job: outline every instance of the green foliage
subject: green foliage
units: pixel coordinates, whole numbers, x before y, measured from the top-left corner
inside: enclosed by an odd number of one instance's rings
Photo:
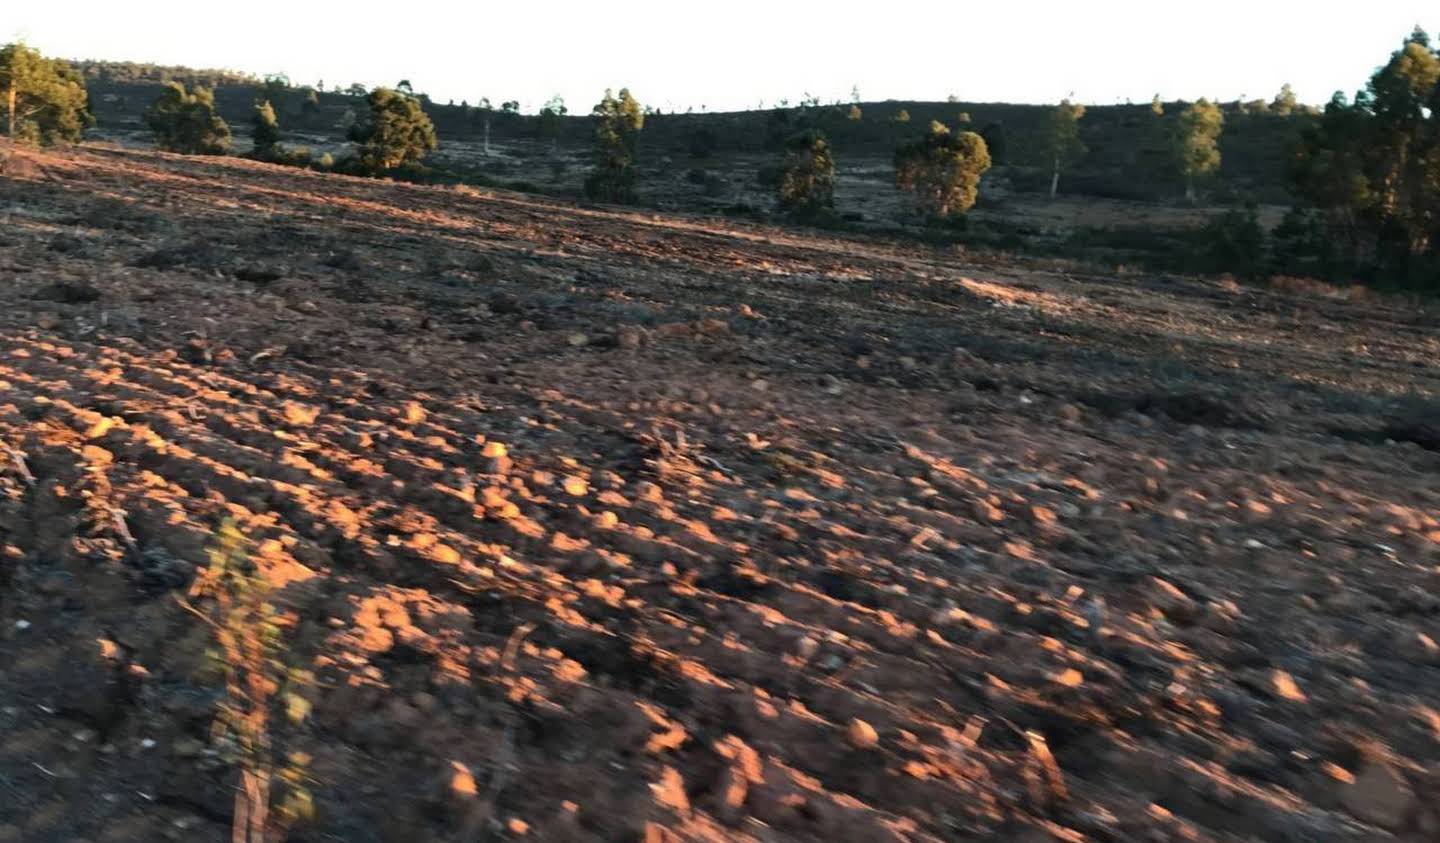
[[[95,123],[89,111],[87,91],[81,73],[62,60],[45,58],[37,51],[21,43],[13,43],[0,47],[0,114],[4,115],[3,125],[7,136],[15,140],[45,145],[79,142],[84,130]]]
[[[634,182],[634,166],[638,136],[644,126],[645,118],[642,107],[627,89],[621,89],[618,98],[607,89],[604,98],[594,108],[592,113],[595,120],[596,164],[585,183],[585,192],[590,198],[603,201],[626,203],[635,201]]]
[[[944,124],[933,122],[923,138],[902,145],[895,154],[896,183],[899,189],[913,194],[919,211],[926,216],[944,219],[955,214],[964,214],[976,203],[980,178],[991,166],[990,156],[983,137],[972,132],[952,133]]]
[[[1221,162],[1219,140],[1224,128],[1224,114],[1218,106],[1203,98],[1184,109],[1179,118],[1174,150],[1178,171],[1185,180],[1188,199],[1194,200],[1194,187],[1196,180],[1211,175],[1219,169]]]
[[[540,137],[550,140],[553,148],[557,145],[564,123],[564,117],[568,112],[562,96],[554,95],[539,111],[538,129]]]
[[[285,97],[291,87],[288,77],[282,74],[271,74],[264,77],[263,82],[257,86],[256,99],[268,102],[274,107],[284,111]]]
[[[271,584],[249,556],[250,543],[231,520],[223,523],[209,552],[208,564],[192,587],[191,596],[209,601],[208,610],[202,610],[182,600],[181,605],[208,625],[215,639],[214,655],[226,692],[212,731],[222,756],[239,768],[241,781],[236,793],[231,839],[248,843],[266,843],[283,838],[290,827],[313,818],[314,804],[308,788],[310,756],[292,751],[277,765],[275,746],[278,724],[300,725],[308,716],[312,705],[302,692],[314,683],[311,673],[287,665],[288,645],[284,636],[287,625]],[[281,794],[278,804],[272,805],[277,786]]]
[[[161,94],[145,111],[145,120],[155,135],[157,144],[161,150],[186,154],[225,154],[230,150],[231,135],[229,127],[216,111],[213,92],[200,86],[188,91],[180,82],[172,82],[164,86]]]
[[[1003,123],[996,121],[988,124],[981,130],[980,134],[985,143],[993,164],[999,165],[1007,162],[1008,145],[1007,134]]]
[[[1316,211],[1297,207],[1290,210],[1271,234],[1271,247],[1273,267],[1276,271],[1287,275],[1305,277],[1328,277],[1336,272],[1334,247],[1323,215]]]
[[[262,100],[255,104],[252,116],[252,134],[254,145],[253,156],[264,161],[273,157],[281,135],[278,120],[269,100]]]
[[[911,115],[907,109],[900,109],[892,118],[893,122],[900,124],[908,124],[911,120]]]
[[[368,113],[350,128],[349,139],[357,144],[356,157],[363,171],[373,175],[421,160],[429,152],[438,148],[438,140],[434,126],[416,98],[395,89],[377,88],[367,95]]]
[[[816,130],[810,130],[795,135],[787,142],[778,185],[780,207],[801,217],[813,217],[832,209],[834,205],[834,164],[829,144],[824,134]]]
[[[853,122],[859,122],[863,117],[863,112],[861,108],[858,104],[851,104],[847,112],[847,119]]]
[[[148,63],[90,60],[79,60],[72,63],[87,81],[109,84],[128,84],[145,83],[166,84],[176,80],[190,87],[201,86],[213,89],[223,85],[239,86],[255,84],[259,81],[253,74],[221,69],[197,69],[181,66],[167,66]]]
[[[1264,274],[1267,256],[1265,231],[1260,224],[1256,207],[1251,204],[1242,209],[1233,209],[1212,218],[1207,224],[1201,235],[1203,245],[1202,264],[1207,271],[1220,272],[1231,272],[1246,278],[1258,278]]]
[[[1269,107],[1270,112],[1278,116],[1289,116],[1296,110],[1298,102],[1291,85],[1286,82]]]
[[[1045,142],[1046,162],[1052,164],[1052,177],[1050,193],[1052,198],[1057,194],[1062,169],[1083,157],[1087,150],[1079,135],[1079,123],[1086,113],[1085,107],[1065,99],[1051,111],[1047,124]]]
[[[1150,106],[1151,113],[1156,117],[1163,117],[1165,114],[1165,108],[1159,93],[1156,93],[1153,97]]]
[[[1440,57],[1429,45],[1428,35],[1417,29],[1372,77],[1366,89],[1357,94],[1353,103],[1338,93],[1315,124],[1302,135],[1290,170],[1297,191],[1324,213],[1331,241],[1344,251],[1337,261],[1400,281],[1440,290],[1440,138]]]

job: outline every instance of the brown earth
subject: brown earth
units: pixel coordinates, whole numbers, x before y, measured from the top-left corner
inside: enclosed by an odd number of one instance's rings
[[[209,631],[179,604],[223,520],[234,519],[281,598],[289,663],[314,670],[309,721],[275,730],[278,749],[309,752],[318,815],[292,841],[649,840],[1359,841],[1440,839],[1440,403],[1440,316],[1423,306],[1156,276],[1097,277],[1063,264],[1015,263],[886,242],[555,203],[516,195],[348,179],[237,161],[102,149],[9,158],[0,180],[0,841],[228,840],[236,774],[210,729],[221,693],[208,669]]]

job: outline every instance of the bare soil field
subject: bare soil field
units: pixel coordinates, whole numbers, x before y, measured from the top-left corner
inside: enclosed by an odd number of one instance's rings
[[[275,728],[276,750],[308,752],[318,814],[291,841],[647,840],[862,841],[1351,841],[1440,839],[1440,317],[1424,304],[1149,275],[1093,276],[1067,266],[685,216],[578,207],[518,194],[361,180],[234,160],[90,149],[7,157],[0,186],[0,842],[228,840],[237,776],[211,731],[222,690],[210,673],[210,631],[181,605],[223,520],[238,523],[283,606],[287,659],[314,672],[308,721]]]

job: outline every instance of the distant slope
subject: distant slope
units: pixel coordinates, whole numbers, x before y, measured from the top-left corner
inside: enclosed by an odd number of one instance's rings
[[[966,114],[969,128],[1000,139],[996,163],[1007,166],[1014,188],[1039,192],[1049,187],[1041,148],[1048,107],[999,103],[861,102],[862,119],[849,120],[849,104],[705,114],[651,114],[642,137],[642,153],[679,158],[773,151],[787,135],[804,128],[821,128],[830,136],[842,171],[850,158],[887,158],[902,138],[918,133],[934,119],[955,127]],[[1123,199],[1168,200],[1182,192],[1170,162],[1169,141],[1181,105],[1169,102],[1164,118],[1153,117],[1149,105],[1090,106],[1080,132],[1089,153],[1064,176],[1061,189],[1071,194]],[[241,135],[249,121],[255,79],[239,72],[96,62],[76,62],[86,72],[100,132],[142,131],[141,115],[161,82],[168,79],[215,85],[219,111]],[[1213,187],[1221,200],[1287,204],[1291,199],[1284,180],[1288,149],[1311,117],[1242,114],[1228,107],[1226,130],[1222,140],[1223,169]],[[300,91],[293,89],[277,107],[285,130],[341,140],[347,111],[364,107],[359,98],[339,93],[320,93],[320,109],[305,112]],[[427,102],[426,107],[444,141],[479,141],[488,115],[472,107]],[[500,144],[538,139],[536,117],[489,112],[491,139]],[[568,118],[560,142],[568,146],[588,144],[590,124],[582,115]],[[571,103],[572,113],[584,115],[584,103]],[[910,115],[907,124],[894,120],[903,109]]]

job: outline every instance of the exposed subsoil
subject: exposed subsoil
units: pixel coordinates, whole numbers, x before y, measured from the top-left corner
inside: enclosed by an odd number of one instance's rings
[[[314,671],[309,721],[275,728],[277,750],[310,753],[317,819],[290,832],[291,841],[649,840],[1345,841],[1440,840],[1440,418],[1440,313],[1396,300],[1302,296],[1226,283],[1150,276],[1098,277],[1074,268],[703,219],[576,207],[524,196],[349,179],[238,161],[100,149],[7,158],[0,187],[0,841],[228,840],[237,777],[211,732],[222,690],[209,669],[210,631],[181,605],[222,521],[234,519],[283,607],[287,660]]]

